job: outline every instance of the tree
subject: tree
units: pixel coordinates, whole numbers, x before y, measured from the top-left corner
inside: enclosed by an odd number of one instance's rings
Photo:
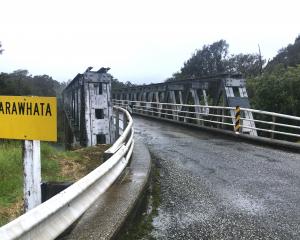
[[[14,90],[13,90],[15,95],[21,95],[19,96],[26,95],[30,95],[32,92],[30,88],[32,87],[30,86],[32,85],[28,84],[30,78],[28,70],[20,69],[16,70],[10,74],[10,82]]]
[[[49,96],[59,96],[61,92],[65,85],[64,83],[62,84],[54,80],[49,75],[31,76],[27,70],[21,70],[17,70],[12,73],[6,74],[8,73],[0,73],[0,95],[17,95],[24,96],[22,95]]]
[[[225,72],[226,68],[224,60],[226,59],[228,52],[228,48],[229,46],[225,40],[221,40],[209,45],[204,45],[202,49],[195,52],[190,59],[185,62],[183,67],[181,68],[181,72],[175,76],[175,78],[182,77],[186,78],[195,77],[201,77],[219,74]]]
[[[225,60],[225,64],[227,69],[226,72],[231,73],[241,73],[245,78],[259,76],[261,73],[262,66],[265,62],[265,60],[260,58],[262,57],[258,54],[242,54],[242,53],[237,55],[233,55],[227,60]]]
[[[137,86],[129,81],[128,80],[125,84],[117,79],[113,77],[111,82],[112,86],[112,90],[117,90],[121,89],[125,87],[130,87]]]
[[[294,44],[291,44],[286,47],[279,50],[277,55],[270,61],[268,63],[264,70],[262,75],[257,77],[252,77],[247,80],[247,87],[252,107],[270,111],[271,111],[300,116],[300,96],[299,92],[300,86],[300,34],[295,40]]]
[[[295,67],[286,67],[282,64],[279,64],[273,67],[272,71],[266,71],[260,76],[253,78],[247,79],[247,87],[251,103],[252,108],[255,108],[270,111],[293,115],[300,116],[300,96],[299,92],[300,86],[300,64]]]
[[[125,87],[124,83],[119,81],[118,79],[114,78],[112,78],[111,84],[112,86],[112,90],[118,90],[124,87]]]
[[[0,53],[1,55],[4,50],[3,48],[2,50],[2,45],[0,41]]]
[[[269,71],[276,67],[279,64],[283,64],[285,67],[292,66],[294,67],[300,64],[300,34],[295,40],[294,44],[290,44],[286,47],[279,50],[277,55],[267,64],[266,69],[267,70]]]
[[[261,74],[262,66],[266,61],[262,59],[260,54],[242,54],[228,56],[228,51],[229,45],[225,40],[221,40],[209,45],[204,45],[201,50],[196,50],[192,57],[186,61],[180,71],[175,73],[169,78],[165,81],[173,81],[180,80],[188,78],[212,76],[225,73],[241,73],[245,77],[253,77]]]

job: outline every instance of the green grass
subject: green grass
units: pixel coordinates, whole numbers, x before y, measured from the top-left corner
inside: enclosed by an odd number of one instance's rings
[[[41,148],[41,162],[42,180],[45,181],[73,181],[77,178],[69,174],[65,174],[61,173],[61,169],[62,167],[60,163],[61,160],[63,160],[65,165],[71,162],[74,162],[80,165],[85,164],[86,164],[82,155],[80,152],[72,151],[59,151],[50,145],[46,143],[42,143]],[[90,148],[86,148],[87,151]]]
[[[12,203],[14,203],[16,199],[22,195],[23,183],[23,176],[22,157],[21,146],[19,142],[9,142],[0,144],[0,205],[7,207]]]
[[[0,225],[4,224],[10,220],[10,216],[18,214],[15,210],[11,209],[15,207],[13,205],[22,200],[23,190],[23,178],[22,155],[21,144],[18,142],[12,141],[14,142],[5,142],[0,144]]]
[[[61,155],[61,152],[58,151],[48,143],[42,142],[41,145],[41,163],[42,181],[64,181],[65,179],[64,177],[60,175],[60,168],[58,159],[55,157]]]
[[[0,205],[8,205],[14,202],[16,198],[22,195],[23,187],[23,168],[22,151],[22,147],[21,142],[15,141],[0,143]],[[42,176],[43,181],[49,181],[47,180],[56,181],[62,180],[65,178],[60,175],[60,170],[59,161],[52,156],[68,155],[71,156],[77,154],[65,152],[61,153],[47,143],[41,143],[41,154]]]
[[[48,143],[42,142],[41,145],[41,163],[42,181],[76,181],[101,164],[100,157],[109,146],[101,146],[86,148],[74,151],[64,151],[58,150]],[[21,141],[12,141],[2,142],[0,140],[0,226],[8,222],[22,213],[23,195],[23,170],[22,147]]]
[[[10,141],[6,142],[1,142],[0,145],[0,226],[6,223],[18,215],[22,212],[23,184],[23,168],[22,149],[22,145],[20,141]],[[71,153],[58,151],[47,143],[41,143],[41,155],[42,177],[42,181],[62,181],[68,178],[61,176],[60,171],[60,167],[58,159],[61,155],[66,155],[71,156],[77,154]]]

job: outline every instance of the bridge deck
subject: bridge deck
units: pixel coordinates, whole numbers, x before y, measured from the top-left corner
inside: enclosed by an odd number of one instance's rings
[[[300,239],[300,155],[283,151],[257,146],[242,142],[238,142],[195,130],[150,120],[139,117],[134,118],[136,137],[143,140],[147,145],[161,167],[161,205],[158,216],[154,220],[154,229],[151,234],[157,239]]]

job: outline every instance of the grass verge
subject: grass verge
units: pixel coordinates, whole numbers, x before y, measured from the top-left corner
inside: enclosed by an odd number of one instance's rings
[[[60,151],[51,145],[43,142],[41,146],[42,181],[75,181],[81,178],[101,164],[103,152],[108,149],[109,145],[100,145],[92,147],[84,148],[73,151]],[[23,175],[22,146],[20,141],[0,142],[0,226],[5,224],[23,213]]]

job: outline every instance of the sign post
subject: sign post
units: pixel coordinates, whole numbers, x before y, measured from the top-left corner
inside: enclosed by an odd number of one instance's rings
[[[25,212],[26,212],[40,204],[41,204],[41,169],[40,146],[40,140],[23,140],[23,158],[24,180],[24,208]]]
[[[18,139],[23,140],[23,157],[24,179],[24,205],[25,211],[28,211],[41,203],[41,163],[40,140],[49,141],[57,141],[57,103],[55,97],[39,97],[17,96],[0,96],[0,138],[11,139]]]

